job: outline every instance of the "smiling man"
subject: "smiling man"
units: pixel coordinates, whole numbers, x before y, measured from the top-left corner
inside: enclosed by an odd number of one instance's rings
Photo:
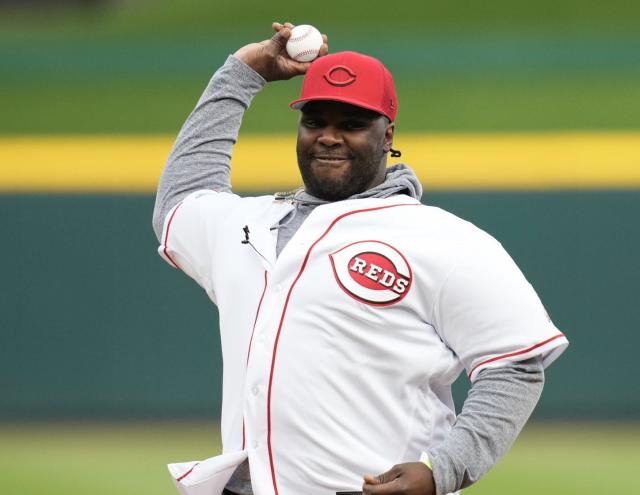
[[[163,258],[199,283],[219,309],[224,372],[221,425],[224,453],[217,459],[185,466],[175,479],[183,494],[207,484],[207,493],[274,495],[380,494],[447,495],[476,482],[508,450],[536,405],[544,383],[544,370],[567,346],[566,338],[551,322],[535,292],[497,241],[476,227],[444,211],[421,204],[422,185],[407,165],[387,166],[387,154],[400,155],[392,149],[398,105],[392,76],[379,60],[352,51],[327,55],[326,37],[320,58],[310,64],[289,59],[284,49],[292,25],[274,23],[274,38],[240,48],[216,73],[180,132],[159,184],[153,222]],[[304,187],[290,193],[244,198],[232,193],[229,180],[231,155],[245,108],[266,83],[305,74],[301,97],[290,105],[300,111],[296,154]],[[450,386],[464,369],[473,384],[459,416],[455,415]]]

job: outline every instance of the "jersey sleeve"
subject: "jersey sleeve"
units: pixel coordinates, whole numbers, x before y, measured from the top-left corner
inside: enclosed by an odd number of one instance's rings
[[[240,197],[234,194],[209,190],[200,190],[191,194],[171,209],[165,218],[161,240],[158,252],[163,259],[172,266],[183,271],[207,291],[212,291],[211,269],[217,246],[218,231],[222,229],[229,213]]]
[[[569,344],[565,335],[553,324],[537,294],[511,258],[496,240],[484,233],[481,242],[473,243],[474,249],[466,249],[458,263],[451,269],[442,286],[434,307],[434,317],[438,331],[445,342],[458,356],[472,381],[482,369],[499,367],[513,361],[520,361],[541,355],[545,368],[555,360]]]

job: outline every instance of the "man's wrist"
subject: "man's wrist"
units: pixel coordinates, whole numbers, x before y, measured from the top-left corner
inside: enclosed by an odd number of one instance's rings
[[[218,69],[213,76],[199,102],[229,99],[239,102],[245,108],[247,108],[256,94],[265,86],[266,82],[261,76],[243,62],[232,55],[228,55],[224,65]]]
[[[433,467],[432,462],[427,452],[422,452],[422,453],[419,460],[424,464],[431,470],[433,471]]]
[[[256,71],[249,65],[240,58],[234,54],[228,55],[227,62],[232,65],[234,71],[241,79],[250,81],[252,85],[258,85],[262,88],[268,82]]]

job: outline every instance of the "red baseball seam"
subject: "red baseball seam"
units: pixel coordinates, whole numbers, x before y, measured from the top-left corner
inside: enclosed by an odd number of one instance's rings
[[[288,41],[291,42],[296,42],[301,40],[308,36],[312,31],[310,27],[309,27],[301,34],[295,37],[291,37]]]
[[[522,350],[501,355],[486,360],[476,365],[467,376],[470,378],[478,367],[500,360],[519,355],[525,354],[542,346],[543,346],[552,341],[565,336],[563,333],[561,333],[539,343]]]
[[[295,57],[298,57],[310,54],[314,54],[318,52],[318,50],[312,49],[308,49],[295,54]]]
[[[320,237],[314,241],[307,251],[297,275],[290,287],[286,297],[275,339],[273,349],[271,367],[268,387],[267,406],[267,442],[271,474],[275,495],[279,495],[279,492],[276,479],[271,440],[272,433],[271,426],[271,399],[274,370],[278,344],[284,320],[292,292],[306,267],[312,251],[315,247],[330,231],[339,221],[346,217],[359,213],[368,212],[392,208],[402,206],[421,206],[421,203],[412,204],[406,203],[364,209],[351,211],[343,214],[334,219]]]

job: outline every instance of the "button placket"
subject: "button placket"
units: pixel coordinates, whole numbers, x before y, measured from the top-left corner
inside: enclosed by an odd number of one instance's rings
[[[271,312],[261,312],[260,317],[256,323],[252,348],[247,367],[244,402],[245,429],[249,447],[255,450],[260,448],[266,440],[267,425],[266,410],[266,396],[265,391],[268,383],[270,366],[271,352],[267,344],[269,335],[273,330],[274,321],[277,317]],[[267,288],[263,308],[278,306],[279,298],[275,293],[274,289]]]
[[[247,437],[247,445],[254,450],[262,449],[266,445],[267,435],[267,393],[271,367],[272,347],[279,326],[281,314],[289,285],[286,280],[291,281],[289,276],[284,278],[278,277],[277,269],[269,272],[268,276],[269,280],[262,304],[262,308],[254,329],[253,344],[247,367],[244,401],[245,430]]]

